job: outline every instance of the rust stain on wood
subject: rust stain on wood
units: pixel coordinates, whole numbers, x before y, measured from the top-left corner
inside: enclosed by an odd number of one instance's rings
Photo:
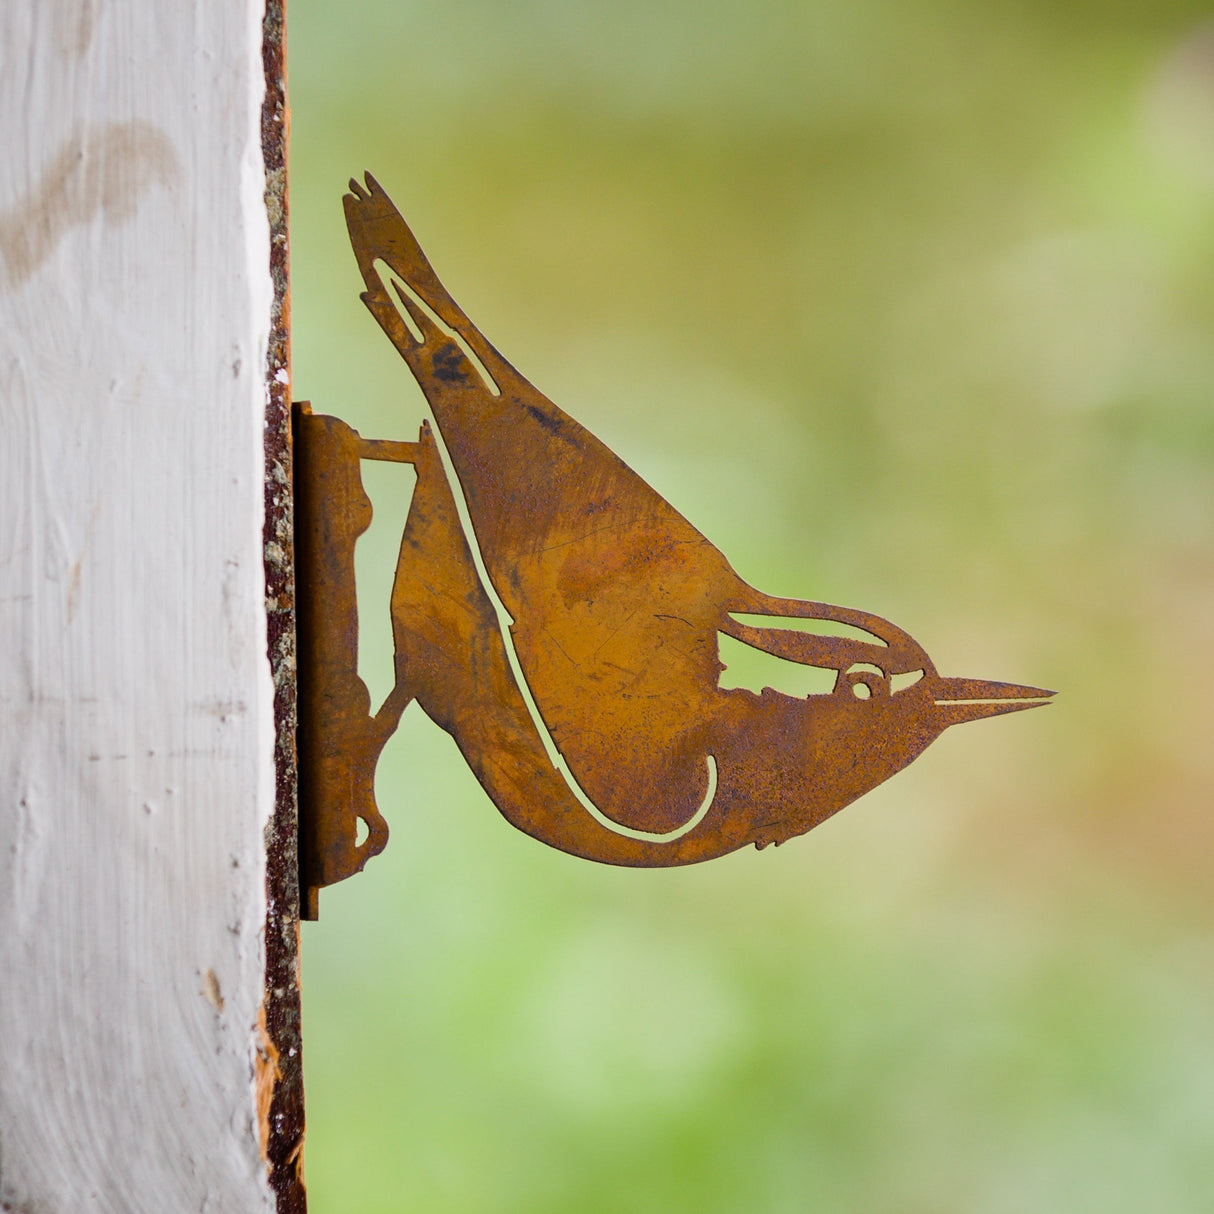
[[[208,968],[203,975],[203,983],[202,988],[204,996],[217,1012],[222,1012],[225,1004],[218,979],[213,969]]]
[[[166,134],[150,122],[135,120],[82,129],[64,143],[36,183],[22,200],[0,216],[0,253],[9,285],[16,286],[27,280],[53,253],[67,232],[101,214],[110,223],[129,220],[152,185],[167,187],[180,178],[180,160]]]
[[[93,38],[98,13],[103,0],[56,0],[48,6],[52,13],[54,43],[60,54],[76,60],[87,51]]]

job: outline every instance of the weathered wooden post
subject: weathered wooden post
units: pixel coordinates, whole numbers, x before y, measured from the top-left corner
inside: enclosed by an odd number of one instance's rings
[[[302,1211],[294,795],[292,644],[281,9],[277,1],[159,3],[155,0],[10,0],[0,8],[0,911],[0,1209],[27,1212]]]

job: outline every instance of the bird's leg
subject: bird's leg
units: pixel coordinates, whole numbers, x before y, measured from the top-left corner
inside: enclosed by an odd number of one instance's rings
[[[358,440],[358,454],[360,459],[367,459],[384,462],[407,463],[416,468],[420,446],[418,442],[408,442],[392,440],[373,440],[365,439],[360,436]]]
[[[401,678],[398,670],[395,684],[373,717],[375,736],[382,739],[380,748],[396,730],[404,711],[413,700],[413,696]]]

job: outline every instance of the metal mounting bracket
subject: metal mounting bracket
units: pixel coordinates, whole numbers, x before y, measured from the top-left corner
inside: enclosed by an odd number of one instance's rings
[[[304,919],[317,919],[319,890],[355,874],[387,845],[388,827],[374,800],[374,774],[379,755],[398,723],[408,699],[395,691],[373,715],[368,689],[358,673],[358,618],[354,558],[355,543],[371,523],[372,507],[361,482],[361,459],[412,462],[415,444],[364,440],[349,425],[334,417],[314,414],[308,402],[297,402],[293,409],[299,723],[298,727],[301,901]],[[358,840],[360,822],[367,828],[365,838]]]

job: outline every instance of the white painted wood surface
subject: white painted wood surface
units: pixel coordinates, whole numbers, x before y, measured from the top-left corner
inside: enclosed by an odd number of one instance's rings
[[[262,833],[273,805],[271,687],[266,655],[261,548],[263,367],[271,300],[259,125],[261,5],[244,0],[5,0],[0,6],[0,1209],[28,1214],[234,1212],[272,1209],[261,1153],[256,1097],[265,907]]]

